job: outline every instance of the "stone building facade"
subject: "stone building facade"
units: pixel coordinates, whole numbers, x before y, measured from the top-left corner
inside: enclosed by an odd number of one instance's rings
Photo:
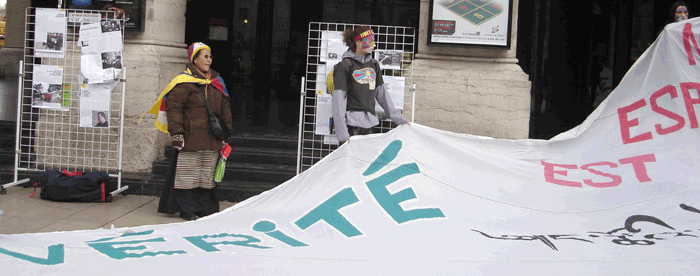
[[[305,31],[309,22],[317,21],[385,25],[400,25],[415,26],[418,31],[417,51],[413,65],[416,88],[415,123],[454,132],[510,139],[528,138],[530,111],[530,81],[518,64],[516,47],[518,36],[518,0],[513,0],[510,50],[461,47],[443,47],[427,44],[429,0],[398,1],[316,0],[300,5],[289,0],[233,1],[233,8],[223,9],[214,8],[228,6],[230,1],[147,0],[145,6],[143,32],[126,32],[123,55],[127,73],[124,127],[124,152],[123,171],[128,172],[151,172],[154,161],[163,157],[163,148],[170,138],[155,129],[152,117],[147,117],[139,124],[139,116],[150,108],[160,92],[175,75],[182,71],[187,61],[186,48],[188,42],[203,40],[216,49],[214,67],[230,78],[228,86],[239,95],[231,98],[238,127],[245,129],[247,125],[258,125],[255,129],[279,127],[280,132],[296,124],[293,120],[280,123],[281,118],[294,118],[294,111],[299,109],[298,92],[293,87],[297,69],[304,70],[306,39]],[[4,113],[0,119],[13,121],[16,110],[11,108],[17,97],[17,65],[23,54],[24,13],[27,7],[43,5],[51,6],[51,1],[12,0],[7,3],[8,17],[6,46],[0,52],[0,81],[3,85],[2,101]],[[204,33],[213,25],[227,28],[229,36],[225,41],[211,40]],[[261,117],[260,110],[269,109],[271,101],[277,101],[279,118]]]

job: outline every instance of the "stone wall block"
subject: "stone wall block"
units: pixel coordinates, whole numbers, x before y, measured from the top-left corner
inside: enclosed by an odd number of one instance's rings
[[[132,172],[149,173],[152,169],[153,161],[163,157],[163,147],[165,143],[163,138],[159,131],[154,128],[149,129],[129,127],[125,127],[124,136],[125,145],[124,146],[124,158],[122,165],[125,171]]]
[[[187,63],[186,45],[182,44],[177,47],[164,45],[146,45],[139,43],[130,43],[126,40],[124,64],[129,68],[127,72],[126,99],[124,125],[124,156],[130,156],[122,162],[124,170],[130,172],[151,172],[153,162],[163,157],[163,148],[169,141],[169,136],[157,130],[154,125],[155,116],[147,113],[139,123],[141,116],[150,109],[162,91],[172,79],[184,70]]]
[[[414,63],[414,79],[417,85],[416,104],[416,122],[435,128],[456,132],[500,138],[520,139],[527,138],[529,131],[530,97],[530,83],[525,75],[516,64],[502,63],[473,62],[426,59],[416,59]]]

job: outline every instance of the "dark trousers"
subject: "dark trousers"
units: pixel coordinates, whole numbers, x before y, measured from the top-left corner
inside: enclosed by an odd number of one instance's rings
[[[350,136],[361,135],[371,134],[372,132],[371,128],[363,128],[359,127],[351,126],[348,125],[348,132]]]
[[[158,212],[162,213],[171,214],[186,212],[191,212],[196,214],[201,217],[209,215],[218,212],[220,207],[217,192],[217,188],[211,189],[195,188],[197,189],[174,189],[177,159],[178,161],[179,151],[171,150],[171,160],[167,170],[163,188],[159,201]]]

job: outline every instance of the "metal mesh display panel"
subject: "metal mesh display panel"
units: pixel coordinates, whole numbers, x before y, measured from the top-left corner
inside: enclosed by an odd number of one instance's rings
[[[80,127],[80,119],[81,87],[84,81],[81,72],[81,48],[78,41],[81,24],[88,20],[97,21],[114,20],[115,13],[106,11],[77,10],[65,9],[67,25],[63,57],[51,57],[39,56],[35,44],[37,38],[36,21],[37,8],[27,8],[26,13],[24,56],[20,66],[15,169],[15,182],[19,171],[41,172],[47,170],[62,170],[87,172],[92,171],[102,171],[117,179],[119,192],[128,187],[121,187],[121,171],[125,81],[126,69],[122,67],[121,76],[115,87],[111,90],[109,103],[108,127]],[[62,67],[63,73],[60,93],[52,93],[53,103],[59,98],[60,109],[39,108],[32,102],[41,97],[35,91],[33,77],[40,65],[53,65]],[[120,26],[122,41],[124,20],[117,20]]]
[[[318,118],[318,99],[323,95],[326,88],[325,83],[327,73],[337,62],[337,52],[332,51],[330,45],[338,45],[337,39],[345,29],[352,29],[359,26],[369,26],[375,34],[375,51],[374,56],[380,63],[383,77],[391,76],[403,79],[403,114],[406,119],[413,121],[414,88],[412,63],[415,51],[415,29],[411,27],[390,26],[338,23],[312,22],[309,25],[306,75],[302,81],[303,85],[301,93],[299,137],[299,143],[297,163],[297,174],[307,169],[336,149],[339,145],[330,143],[327,135],[318,134],[316,129],[320,120],[327,120]],[[380,124],[373,128],[373,133],[384,133],[396,127],[390,119],[380,116]],[[377,52],[396,54],[392,56],[382,55],[380,62]],[[384,60],[388,58],[396,59],[385,66]],[[336,37],[336,43],[328,42]]]

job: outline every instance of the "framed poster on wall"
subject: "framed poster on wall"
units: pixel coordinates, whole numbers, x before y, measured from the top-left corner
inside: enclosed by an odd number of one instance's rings
[[[64,2],[65,8],[70,9],[101,10],[108,11],[112,11],[116,13],[116,19],[124,19],[124,30],[129,31],[142,31],[143,29],[145,12],[145,6],[146,0],[66,0]]]
[[[511,31],[512,23],[511,19],[513,0],[430,0],[428,35],[428,43],[435,45],[458,45],[490,47],[510,49]]]

